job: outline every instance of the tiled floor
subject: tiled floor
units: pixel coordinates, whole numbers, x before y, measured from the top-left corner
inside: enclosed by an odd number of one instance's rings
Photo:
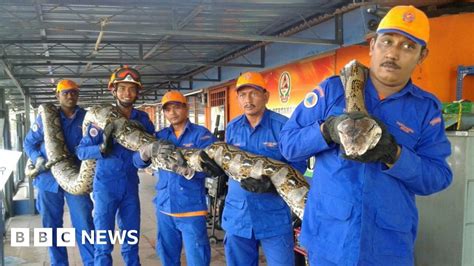
[[[140,192],[141,202],[141,223],[140,256],[142,265],[146,266],[151,265],[162,265],[155,254],[155,246],[156,224],[154,212],[154,207],[151,201],[155,193],[154,188],[155,178],[144,173],[139,175],[141,176]],[[5,241],[5,259],[6,265],[49,265],[49,256],[46,248],[42,247],[10,247],[10,228],[21,227],[26,227],[30,228],[41,227],[40,217],[37,215],[33,216],[29,215],[15,216],[7,222],[7,233]],[[215,245],[211,245],[212,249],[211,253],[212,259],[211,264],[216,266],[225,265],[224,250],[221,242]],[[82,265],[79,253],[77,247],[68,248],[68,252],[70,265]],[[113,253],[114,265],[123,265],[120,253],[120,249],[117,244]],[[71,227],[69,212],[66,208],[64,219],[65,227]],[[260,258],[260,265],[265,265],[263,254]],[[184,253],[182,256],[182,265],[186,265]],[[218,231],[219,237],[223,237],[223,232]]]

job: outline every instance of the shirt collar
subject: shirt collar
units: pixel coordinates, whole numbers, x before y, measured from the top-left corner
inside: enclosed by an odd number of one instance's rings
[[[130,116],[130,119],[136,120],[137,119],[139,115],[139,111],[137,109],[133,108],[132,109]]]
[[[186,122],[186,124],[181,135],[182,137],[186,131],[187,130],[191,130],[192,123],[190,122],[189,117]],[[168,127],[169,133],[173,133],[174,135],[174,129],[172,125],[171,125]]]
[[[62,110],[60,106],[59,108],[60,112],[59,112],[62,119],[74,119],[76,116],[80,108],[79,106],[76,106],[74,110],[73,116],[70,118],[67,117]]]
[[[400,91],[389,96],[387,99],[396,99],[401,97],[409,93],[412,95],[417,97],[421,97],[417,92],[410,78],[407,83]],[[370,76],[369,76],[366,87],[370,96],[371,97],[380,100],[378,93],[376,90],[374,85],[371,80]]]
[[[255,129],[260,126],[265,127],[269,127],[270,113],[268,109],[266,107],[265,109],[262,118],[259,123],[255,126]],[[251,126],[247,118],[244,113],[244,115],[242,115],[241,125],[244,126],[251,128]]]

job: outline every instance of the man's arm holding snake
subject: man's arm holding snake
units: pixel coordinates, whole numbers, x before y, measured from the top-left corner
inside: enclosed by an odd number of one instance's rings
[[[76,153],[77,157],[81,160],[95,159],[99,159],[104,158],[104,156],[101,151],[100,146],[103,142],[103,134],[102,130],[95,126],[91,124],[87,128],[86,132],[80,142],[76,149]]]
[[[43,127],[41,118],[42,117],[38,116],[35,122],[31,127],[26,136],[23,143],[24,149],[27,155],[33,163],[34,164],[36,164],[36,159],[37,161],[38,157],[43,157],[41,151],[41,146],[44,141],[44,137],[42,127]]]
[[[201,133],[197,138],[196,143],[197,148],[202,149],[206,148],[207,147],[217,141],[217,138],[213,135],[207,129]],[[193,178],[196,179],[200,179],[207,177],[215,177],[216,174],[209,170],[205,170],[210,168],[205,165],[205,161],[203,165],[203,163],[201,163],[201,167],[203,168],[205,172],[196,172]],[[209,162],[212,163],[214,162]]]
[[[326,81],[311,92],[307,94],[303,102],[299,104],[290,118],[286,123],[280,133],[280,140],[279,145],[282,155],[290,162],[305,160],[314,155],[335,147],[335,145],[326,142],[321,131],[321,126],[327,117],[327,111],[332,104],[327,101],[331,98],[329,94],[331,88],[328,89],[328,84]]]

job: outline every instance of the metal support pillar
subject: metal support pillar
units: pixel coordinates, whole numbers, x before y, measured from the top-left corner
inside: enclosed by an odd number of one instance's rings
[[[11,188],[10,190],[9,185],[12,175],[12,173],[3,187],[0,187],[0,234],[1,238],[0,245],[0,259],[1,265],[4,265],[4,245],[3,245],[5,234],[5,221],[7,217],[11,214],[12,197]],[[5,94],[5,90],[0,90],[0,130],[3,138],[3,142],[0,148],[5,149],[11,149],[10,133],[9,126],[8,108],[6,104]]]
[[[457,74],[456,93],[456,100],[460,100],[462,99],[463,83],[465,76],[470,75],[474,75],[474,66],[464,66],[460,65],[457,70]]]

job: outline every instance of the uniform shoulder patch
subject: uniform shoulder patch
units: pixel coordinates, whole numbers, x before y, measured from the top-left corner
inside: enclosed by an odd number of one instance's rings
[[[319,98],[317,94],[314,92],[308,92],[310,93],[306,94],[304,101],[304,105],[306,108],[310,108],[314,107],[317,103]]]
[[[33,132],[37,132],[39,128],[37,123],[36,122],[32,124],[31,129]]]
[[[89,130],[89,135],[92,137],[96,137],[98,135],[98,131],[95,127],[91,127]]]

